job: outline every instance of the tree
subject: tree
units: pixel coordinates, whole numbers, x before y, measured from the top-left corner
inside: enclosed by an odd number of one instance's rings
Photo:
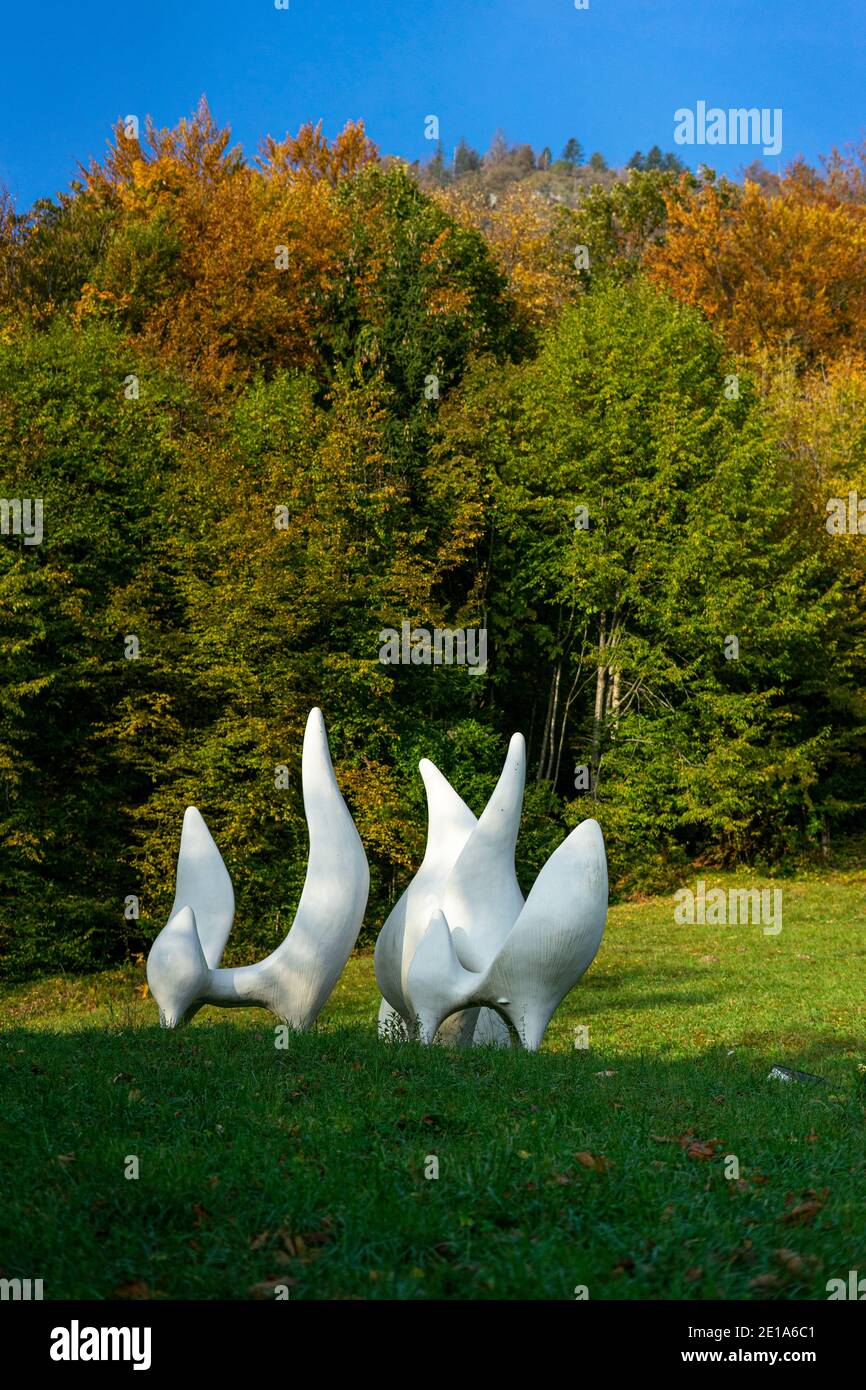
[[[564,210],[520,182],[504,186],[493,207],[483,189],[460,187],[444,191],[439,195],[451,215],[482,233],[496,263],[507,278],[509,292],[522,333],[523,351],[527,350],[538,328],[552,319],[577,289],[574,261],[574,244],[581,237],[575,230],[574,218]]]
[[[566,143],[561,156],[562,160],[569,164],[576,166],[580,165],[583,160],[583,149],[578,140],[574,137],[570,137]]]
[[[855,624],[856,640],[843,630],[851,602],[832,581],[832,551],[795,523],[796,501],[757,395],[744,375],[737,400],[724,395],[725,349],[703,319],[639,283],[596,290],[549,331],[538,360],[494,383],[469,377],[461,410],[453,400],[441,417],[458,459],[474,458],[489,491],[493,532],[485,581],[492,643],[498,655],[493,694],[512,720],[532,730],[531,755],[539,776],[567,795],[574,765],[586,765],[615,868],[660,884],[698,851],[729,863],[760,853],[781,855],[814,826],[813,806],[828,803],[831,778],[851,754],[832,743],[833,703],[842,694],[822,655],[825,641],[839,660],[846,704],[854,695],[862,666],[862,622]],[[727,660],[726,641],[733,632],[739,640],[738,660]],[[575,526],[576,507],[586,508],[587,526]],[[854,738],[862,759],[863,719]]]
[[[746,352],[793,349],[806,365],[848,353],[866,352],[866,206],[840,200],[830,187],[795,168],[783,181],[776,196],[769,196],[756,182],[740,187],[727,180],[683,181],[666,189],[667,227],[664,239],[647,249],[646,264],[650,277],[684,301],[696,305],[719,326],[735,349]]]
[[[587,245],[589,256],[589,283],[594,284],[603,279],[628,279],[638,274],[649,249],[664,235],[668,214],[666,195],[674,181],[671,174],[644,173],[633,170],[626,182],[618,181],[608,188],[596,183],[587,191],[575,210],[568,213],[574,243]]]
[[[448,183],[451,177],[446,166],[443,143],[440,139],[437,143],[436,151],[425,167],[425,178],[433,187],[441,187]]]
[[[645,157],[639,150],[632,156],[626,167],[642,172],[670,172],[677,173],[685,171],[685,167],[679,159],[672,153],[663,153],[658,145],[654,145]]]
[[[458,179],[469,173],[479,172],[482,164],[481,157],[474,149],[469,146],[462,136],[455,151],[453,170],[455,179]]]
[[[485,163],[494,166],[509,158],[510,148],[500,127],[495,133],[489,149],[485,157]]]

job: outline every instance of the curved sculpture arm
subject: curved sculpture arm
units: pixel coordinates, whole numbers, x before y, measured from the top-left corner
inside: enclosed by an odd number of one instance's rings
[[[377,982],[386,1002],[409,1023],[409,1007],[406,993],[408,969],[417,947],[427,929],[432,914],[441,904],[446,882],[465,845],[477,824],[476,818],[435,765],[429,759],[422,759],[419,765],[425,788],[428,808],[428,833],[424,858],[417,872],[387,918],[377,938],[374,956],[374,965]]]
[[[458,958],[447,919],[441,910],[436,910],[410,964],[407,985],[409,997],[409,1032],[423,1043],[432,1043],[440,1026],[447,1017],[475,1001],[474,997],[483,980],[482,974],[465,970]]]
[[[363,846],[334,775],[323,717],[320,709],[310,711],[303,745],[302,782],[310,845],[306,878],[294,922],[285,940],[267,959],[244,969],[261,976],[267,987],[267,1005],[290,1025],[300,1028],[309,1027],[330,995],[355,944],[365,912],[369,889],[369,870]]]
[[[521,913],[485,979],[484,990],[513,1025],[527,1049],[537,1050],[554,1009],[588,969],[598,950],[605,927],[608,901],[608,878],[603,836],[598,822],[589,818],[574,829],[541,869]]]
[[[410,1029],[415,1024],[408,992],[408,970],[435,912],[441,908],[450,924],[457,957],[466,969],[483,970],[495,957],[524,904],[514,868],[514,853],[520,821],[525,775],[525,742],[520,734],[513,735],[500,779],[478,821],[436,766],[426,758],[419,763],[428,802],[428,834],[425,855],[417,873],[389,915],[377,939],[374,958],[377,982],[386,1002],[401,1015]],[[455,1035],[471,1036],[477,1014],[449,1030]]]
[[[478,971],[488,967],[506,939],[523,905],[524,900],[516,877],[514,860],[523,800],[526,758],[525,741],[520,733],[512,737],[498,783],[447,880],[441,905],[452,932],[457,955],[466,968]]]
[[[302,782],[310,845],[306,878],[295,920],[285,940],[268,957],[254,965],[233,969],[216,969],[230,927],[234,903],[230,880],[217,847],[199,813],[192,807],[185,814],[174,907],[171,918],[150,949],[147,968],[149,986],[159,1006],[161,1021],[171,1028],[188,1019],[204,1002],[230,1006],[263,1005],[292,1027],[308,1029],[329,996],[356,941],[366,907],[370,876],[363,847],[334,775],[322,713],[313,708],[306,724],[302,763]]]
[[[153,943],[147,961],[147,977],[150,991],[158,1004],[162,1026],[173,1028],[186,1021],[196,1010],[197,1002],[206,996],[212,974],[205,958],[198,933],[195,915],[191,907],[185,905],[172,917]]]
[[[233,923],[235,903],[231,880],[220,853],[202,816],[195,806],[188,806],[184,815],[177,866],[175,899],[169,914],[169,922],[187,905],[193,909],[198,937],[208,967],[213,969],[218,966]]]
[[[435,913],[411,963],[408,974],[409,1013],[420,1042],[431,1042],[445,1018],[459,1010],[484,1005],[505,1018],[528,1050],[537,1050],[553,1011],[593,961],[604,932],[608,900],[608,877],[602,832],[596,820],[586,820],[573,831],[544,865],[518,918],[500,951],[487,970],[475,972],[465,969],[459,960],[447,919],[441,911]]]

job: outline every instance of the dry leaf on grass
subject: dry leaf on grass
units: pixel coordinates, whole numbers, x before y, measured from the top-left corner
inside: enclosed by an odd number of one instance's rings
[[[613,1166],[611,1160],[607,1159],[604,1155],[596,1155],[588,1151],[582,1151],[575,1154],[576,1159],[584,1166],[592,1170],[600,1172],[604,1172]]]
[[[788,1194],[786,1198],[786,1205],[789,1209],[781,1214],[778,1219],[784,1224],[800,1226],[807,1224],[822,1210],[829,1190],[825,1188],[819,1192],[813,1189],[809,1189],[802,1193],[802,1200],[795,1205],[789,1206],[795,1200],[792,1194]]]
[[[150,1300],[153,1296],[148,1284],[142,1279],[132,1279],[118,1286],[109,1296],[116,1299],[131,1300]]]

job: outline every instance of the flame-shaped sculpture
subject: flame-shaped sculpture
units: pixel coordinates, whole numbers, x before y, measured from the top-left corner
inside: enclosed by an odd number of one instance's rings
[[[595,958],[605,926],[608,897],[607,867],[602,832],[596,820],[584,820],[561,844],[541,870],[525,904],[515,875],[514,856],[522,807],[525,773],[525,743],[518,733],[512,738],[501,778],[478,821],[433,763],[425,759],[419,765],[428,799],[428,839],[423,863],[383,926],[375,949],[375,972],[383,998],[379,1019],[380,1032],[457,1043],[506,1040],[508,1028],[528,1050],[537,1050],[553,1011]]]
[[[206,1003],[229,1007],[264,1006],[296,1030],[309,1028],[329,996],[355,944],[366,907],[370,877],[365,852],[334,775],[322,713],[315,707],[308,717],[303,746],[302,767],[303,798],[309,833],[309,852],[307,874],[294,922],[286,938],[274,952],[254,965],[233,969],[218,968],[234,917],[234,897],[231,879],[201,814],[192,806],[185,811],[176,876],[176,894],[168,922],[154,942],[147,961],[147,978],[164,1026],[173,1027],[188,1021]]]

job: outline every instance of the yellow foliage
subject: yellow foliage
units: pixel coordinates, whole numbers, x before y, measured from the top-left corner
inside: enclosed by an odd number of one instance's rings
[[[505,275],[519,312],[528,326],[539,327],[550,321],[575,292],[575,282],[565,221],[557,205],[519,184],[492,199],[479,187],[463,183],[435,191],[433,195],[456,220],[481,232],[487,241],[496,263]]]

